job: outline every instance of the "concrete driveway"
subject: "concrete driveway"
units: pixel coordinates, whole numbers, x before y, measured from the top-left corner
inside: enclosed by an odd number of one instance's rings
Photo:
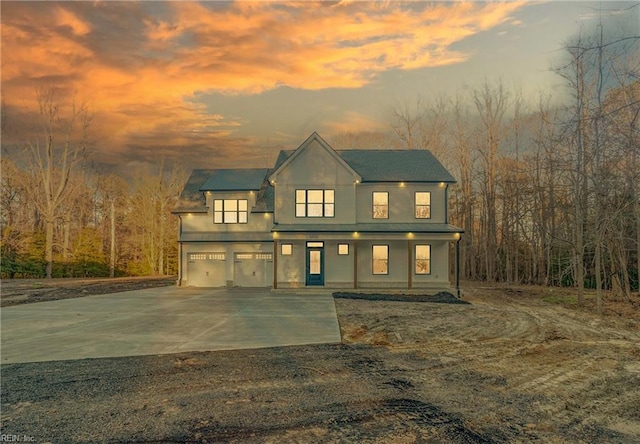
[[[2,364],[28,362],[175,353],[191,351],[205,351],[340,342],[341,338],[334,303],[330,293],[305,295],[301,294],[273,293],[268,289],[204,289],[161,287],[113,294],[30,304],[3,308],[1,314],[0,360]]]

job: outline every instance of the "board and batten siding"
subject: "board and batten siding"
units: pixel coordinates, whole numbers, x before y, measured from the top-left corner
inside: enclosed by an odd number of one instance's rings
[[[355,177],[342,160],[335,157],[315,140],[278,172],[275,188],[275,206],[276,222],[283,224],[315,224],[319,223],[328,224],[350,224],[355,223]],[[319,218],[315,217],[295,217],[295,193],[297,189],[335,189],[335,216]]]
[[[356,187],[356,217],[358,223],[445,223],[446,212],[445,187],[437,183],[408,183],[404,184],[396,183],[362,183]],[[431,217],[427,219],[415,219],[414,197],[416,192],[431,192]],[[385,219],[374,219],[372,214],[373,198],[373,192],[388,192],[389,217]]]

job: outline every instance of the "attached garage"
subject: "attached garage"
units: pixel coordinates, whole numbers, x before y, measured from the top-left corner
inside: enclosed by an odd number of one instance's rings
[[[273,257],[272,253],[256,252],[249,252],[245,253],[234,253],[234,286],[245,287],[266,287],[272,285],[273,277]]]
[[[226,253],[222,252],[209,252],[203,253],[199,252],[197,253],[188,253],[187,276],[188,285],[199,287],[222,287],[226,285]]]

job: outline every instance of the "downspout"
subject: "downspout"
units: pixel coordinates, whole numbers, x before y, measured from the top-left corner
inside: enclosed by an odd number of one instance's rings
[[[277,271],[278,269],[278,263],[277,259],[279,251],[278,248],[278,240],[274,239],[273,242],[273,290],[277,289],[278,275]]]
[[[446,184],[445,189],[445,198],[444,203],[445,201],[445,223],[447,224],[449,223],[448,204],[448,192],[449,184]]]
[[[457,296],[460,300],[461,297],[460,284],[460,247],[461,235],[459,235],[458,239],[456,242],[456,288]]]
[[[179,230],[178,236],[179,234],[178,243],[179,247],[178,264],[178,275],[177,286],[181,286],[182,282],[182,263],[183,245],[181,239],[180,241],[182,230],[182,220],[181,215],[178,215],[179,219],[179,225],[178,232]]]

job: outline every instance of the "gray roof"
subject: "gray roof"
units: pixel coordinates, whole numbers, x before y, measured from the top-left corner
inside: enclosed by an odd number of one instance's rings
[[[257,195],[256,202],[255,206],[251,210],[252,213],[269,213],[274,211],[274,200],[275,194],[273,186],[269,183],[267,179],[265,178]],[[270,175],[271,171],[270,169],[269,173]]]
[[[429,150],[340,150],[336,151],[345,161],[348,165],[362,177],[363,182],[435,182],[456,183],[455,179]],[[295,151],[289,150],[281,150],[277,159],[275,170]]]
[[[455,179],[428,150],[342,150],[336,151],[354,171],[362,177],[363,182],[435,182],[456,183]],[[273,170],[265,169],[198,169],[193,171],[173,212],[206,212],[205,201],[202,191],[241,191],[258,190],[257,202],[251,212],[274,212],[274,190],[267,180],[268,175],[284,163],[295,150],[284,150],[280,152]]]
[[[239,191],[260,190],[262,184],[265,179],[266,175],[269,170],[265,168],[259,169],[219,169],[214,171],[205,183],[200,187],[200,191]]]
[[[216,170],[210,169],[195,169],[192,172],[186,183],[175,207],[173,210],[174,213],[185,212],[207,212],[206,202],[203,194],[200,190],[201,187],[213,173]]]
[[[345,150],[336,152],[362,177],[363,182],[398,182],[402,181],[409,182],[440,182],[455,183],[456,181],[453,177],[435,157],[427,150]]]
[[[464,233],[462,229],[450,224],[438,223],[370,223],[348,224],[333,224],[329,223],[323,224],[315,224],[302,223],[298,224],[275,224],[271,231],[280,232],[350,232],[373,233],[389,233],[393,232],[404,233]]]

